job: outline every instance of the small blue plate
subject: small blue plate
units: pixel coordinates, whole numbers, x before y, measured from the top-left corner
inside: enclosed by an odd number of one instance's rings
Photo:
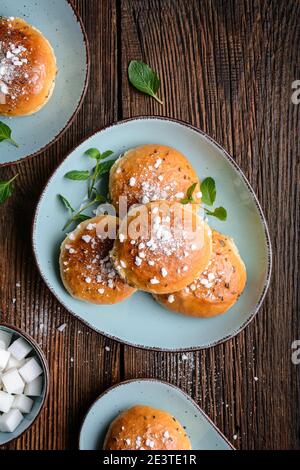
[[[72,122],[81,106],[87,88],[89,73],[89,53],[87,36],[81,20],[70,1],[64,0],[1,0],[0,7],[0,16],[7,16],[20,17],[41,31],[50,42],[56,55],[58,71],[54,93],[49,101],[42,110],[31,116],[16,118],[5,118],[0,115],[0,120],[10,126],[13,137],[19,144],[18,148],[6,142],[0,143],[0,166],[9,164],[40,153],[57,140]]]
[[[187,394],[175,386],[155,379],[142,379],[138,380],[132,380],[123,382],[110,388],[99,397],[90,408],[84,420],[80,431],[79,446],[80,450],[102,450],[105,435],[110,424],[120,413],[137,404],[150,406],[167,412],[174,416],[185,427],[190,440],[193,450],[232,450],[234,448],[213,423],[210,419]]]
[[[209,347],[228,339],[242,330],[253,318],[260,306],[267,290],[271,269],[271,250],[267,226],[259,204],[252,189],[241,171],[225,150],[208,136],[194,127],[168,118],[150,117],[141,117],[120,122],[101,130],[85,141],[69,154],[54,173],[44,189],[36,211],[33,230],[33,247],[39,269],[46,283],[61,303],[72,313],[96,330],[110,337],[135,346],[159,350],[189,350]],[[228,209],[228,217],[225,223],[211,217],[209,223],[213,228],[234,238],[235,242],[246,265],[248,278],[246,288],[239,300],[227,313],[213,318],[193,318],[170,312],[154,301],[150,294],[138,292],[123,302],[109,306],[99,306],[85,303],[71,297],[61,283],[58,266],[59,246],[64,237],[62,230],[67,218],[66,211],[58,199],[56,194],[63,194],[75,207],[79,207],[87,191],[87,183],[67,180],[64,176],[66,172],[76,169],[84,169],[94,164],[83,153],[92,146],[103,150],[112,149],[116,157],[127,149],[146,143],[155,143],[173,146],[183,153],[191,162],[201,179],[211,175],[216,181],[217,191],[216,207],[221,204]]]
[[[0,446],[8,443],[19,437],[34,424],[41,412],[47,398],[49,391],[49,370],[47,362],[43,352],[33,338],[28,335],[17,327],[8,325],[0,322],[0,330],[7,332],[12,334],[12,342],[21,337],[31,345],[33,349],[29,354],[28,357],[34,356],[39,362],[43,370],[43,384],[41,396],[35,397],[31,397],[34,401],[31,411],[27,414],[23,414],[24,418],[17,428],[12,433],[0,432]]]

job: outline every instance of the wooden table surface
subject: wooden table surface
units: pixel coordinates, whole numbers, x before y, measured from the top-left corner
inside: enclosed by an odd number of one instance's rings
[[[13,197],[0,208],[0,319],[22,328],[36,339],[46,353],[51,371],[51,383],[49,399],[40,417],[33,427],[19,439],[4,447],[8,449],[76,449],[80,424],[88,407],[103,390],[125,378],[152,377],[166,380],[180,387],[192,396],[234,445],[240,449],[299,449],[300,407],[300,367],[291,362],[291,343],[300,337],[299,280],[297,273],[299,258],[300,145],[299,132],[299,106],[291,102],[292,82],[300,77],[300,1],[294,0],[75,0],[75,4],[81,14],[89,37],[92,63],[90,83],[85,101],[74,123],[60,140],[43,154],[16,166],[0,169],[0,179],[6,179],[19,172]],[[58,302],[46,287],[35,266],[31,246],[31,224],[36,203],[43,187],[55,167],[74,146],[93,131],[118,119],[141,115],[164,115],[185,120],[208,133],[227,148],[250,181],[261,203],[269,225],[274,253],[271,285],[263,305],[255,319],[241,334],[225,343],[205,351],[182,354],[138,350],[118,343],[101,336],[72,317]],[[127,63],[134,58],[143,59],[158,72],[162,83],[161,90],[164,106],[132,89],[127,80]],[[57,327],[64,323],[68,325],[62,333]]]

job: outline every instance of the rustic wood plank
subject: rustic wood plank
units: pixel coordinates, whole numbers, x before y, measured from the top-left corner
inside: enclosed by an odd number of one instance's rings
[[[92,65],[90,86],[83,106],[74,123],[65,135],[45,153],[15,167],[0,169],[0,179],[6,179],[15,172],[19,172],[21,176],[17,179],[13,197],[0,210],[0,296],[0,319],[21,327],[36,339],[44,350],[48,359],[51,373],[51,382],[50,393],[47,405],[37,423],[23,437],[2,448],[13,449],[64,449],[77,447],[79,427],[85,412],[97,396],[106,388],[119,380],[120,362],[120,346],[96,333],[78,321],[62,308],[46,287],[36,269],[32,254],[30,237],[33,212],[43,186],[55,167],[78,142],[100,127],[117,119],[117,78],[116,11],[114,3],[109,0],[95,0],[85,1],[79,0],[74,2],[80,11],[90,40]],[[63,332],[58,332],[57,327],[64,323],[68,324]],[[105,351],[105,346],[109,347],[111,351]],[[20,288],[15,286],[20,282]]]
[[[262,1],[256,0],[143,0],[125,0],[113,2],[108,0],[76,0],[75,3],[83,17],[91,44],[92,67],[90,87],[83,107],[71,128],[59,142],[41,156],[17,166],[0,170],[0,179],[8,178],[17,170],[20,174],[14,195],[0,210],[0,245],[0,319],[22,327],[40,343],[49,360],[52,380],[49,401],[39,420],[30,431],[18,440],[2,448],[17,449],[60,449],[76,447],[79,425],[85,410],[102,390],[122,378],[157,377],[178,385],[194,398],[239,449],[299,448],[299,368],[291,363],[291,344],[299,335],[299,301],[297,271],[299,267],[299,153],[299,107],[291,103],[291,82],[299,77],[300,41],[299,19],[300,3],[293,0]],[[269,223],[275,256],[271,288],[263,307],[254,322],[240,335],[227,343],[206,351],[183,354],[156,353],[121,346],[100,336],[76,320],[63,309],[49,292],[36,270],[31,252],[30,229],[34,207],[42,188],[51,172],[69,150],[92,131],[118,118],[139,114],[163,114],[185,120],[205,130],[228,148],[251,182],[262,204]],[[134,91],[127,83],[127,64],[131,58],[143,58],[160,73],[165,104],[162,108],[153,100]],[[68,324],[63,333],[58,332],[57,327],[64,323]],[[107,344],[111,351],[103,350]]]
[[[182,361],[182,354],[157,353],[125,347],[125,377],[155,377],[165,379],[180,386],[193,396],[219,427],[238,448],[251,449],[299,448],[299,411],[294,412],[299,399],[299,373],[291,361],[291,343],[299,334],[299,296],[297,297],[297,268],[299,256],[299,176],[299,107],[291,104],[291,85],[299,70],[299,25],[300,3],[295,1],[211,0],[122,0],[122,108],[124,117],[142,114],[161,114],[185,120],[208,132],[229,150],[250,180],[261,202],[269,223],[274,249],[274,271],[270,290],[264,305],[251,325],[236,338],[210,350],[189,354],[186,361]],[[134,58],[142,58],[158,72],[162,82],[161,93],[165,103],[163,108],[153,100],[138,93],[129,86],[126,75],[128,62]]]

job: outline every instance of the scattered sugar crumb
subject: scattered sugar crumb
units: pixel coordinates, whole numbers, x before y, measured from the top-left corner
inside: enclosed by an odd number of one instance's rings
[[[63,332],[65,329],[67,325],[65,322],[64,324],[60,325],[57,329],[59,332]]]

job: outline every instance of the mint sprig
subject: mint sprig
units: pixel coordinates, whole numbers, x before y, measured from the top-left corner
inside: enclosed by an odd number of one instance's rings
[[[216,185],[214,179],[210,177],[206,177],[203,181],[200,186],[201,192],[202,193],[201,202],[209,206],[213,206],[216,198]],[[224,222],[227,218],[227,212],[225,208],[221,206],[211,210],[201,205],[207,215],[215,217]],[[182,204],[196,203],[193,197],[193,194],[198,183],[193,183],[187,190],[186,197],[181,200]]]
[[[68,220],[64,226],[62,230],[65,231],[72,223],[80,221],[87,220],[91,217],[82,213],[92,206],[97,203],[105,202],[107,200],[102,196],[103,195],[97,194],[93,199],[83,206],[77,211],[75,211],[72,207],[70,203],[64,196],[60,195],[58,195],[58,196],[60,200],[67,209],[71,211],[71,216]]]

